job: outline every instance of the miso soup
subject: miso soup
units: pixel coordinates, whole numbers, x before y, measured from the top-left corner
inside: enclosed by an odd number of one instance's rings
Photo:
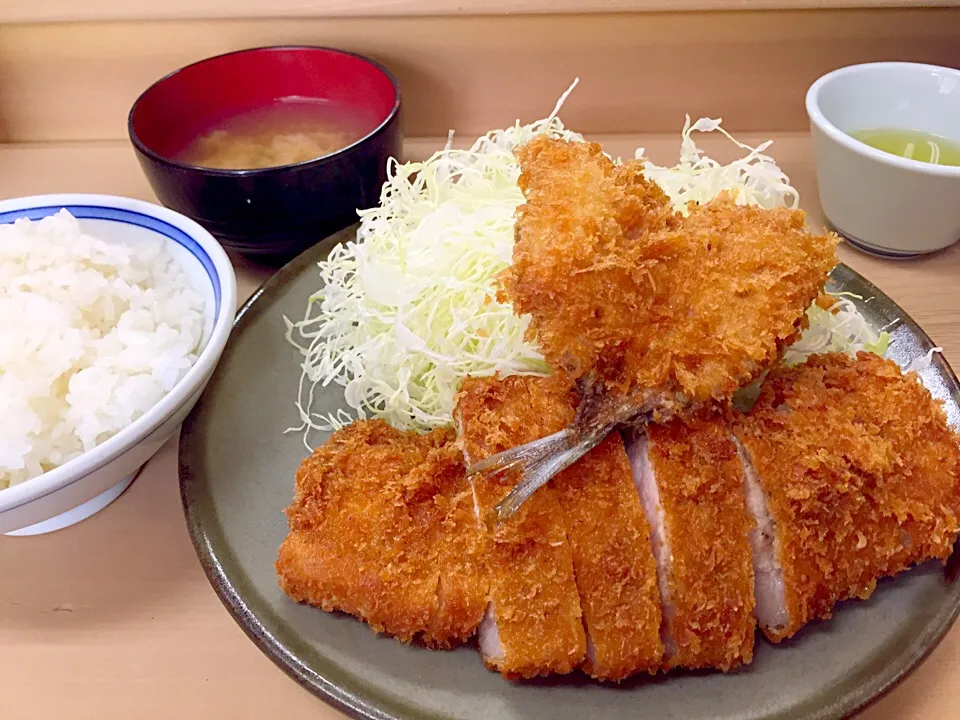
[[[357,141],[376,128],[377,120],[372,113],[365,113],[329,101],[294,98],[282,100],[233,116],[193,140],[177,158],[181,161],[204,167],[223,169],[252,169],[282,166],[316,159],[337,151]]]

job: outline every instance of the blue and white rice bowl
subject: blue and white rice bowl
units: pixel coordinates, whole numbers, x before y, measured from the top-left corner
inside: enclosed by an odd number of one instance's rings
[[[141,468],[174,433],[196,403],[220,358],[232,328],[237,300],[236,280],[231,262],[216,240],[197,223],[168,209],[147,202],[115,196],[86,194],[53,194],[0,201],[0,224],[9,224],[22,217],[37,221],[65,209],[77,219],[83,232],[105,242],[137,243],[162,238],[172,259],[183,270],[189,284],[204,300],[203,329],[195,363],[163,398],[133,422],[93,448],[47,472],[0,491],[0,533],[23,535],[45,533],[71,525],[107,506],[126,489]]]

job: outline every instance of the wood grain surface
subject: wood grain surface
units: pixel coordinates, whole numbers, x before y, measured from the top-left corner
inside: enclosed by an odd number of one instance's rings
[[[842,65],[881,59],[899,59],[960,66],[960,7],[933,9],[770,11],[459,17],[261,19],[35,24],[0,24],[0,142],[115,140],[126,138],[126,117],[133,102],[153,81],[186,64],[230,50],[273,44],[317,44],[357,51],[380,60],[398,76],[404,96],[406,134],[411,137],[444,136],[449,128],[475,135],[521,118],[525,123],[544,116],[576,76],[582,80],[563,113],[567,123],[587,133],[671,132],[683,122],[684,113],[724,118],[727,127],[743,130],[803,130],[808,126],[803,104],[805,90],[819,75]]]
[[[0,719],[17,720],[136,718],[142,720],[245,718],[282,718],[286,720],[342,720],[342,716],[293,683],[248,641],[216,598],[197,561],[183,522],[176,476],[176,444],[170,443],[151,461],[130,489],[105,511],[70,529],[34,538],[0,538]],[[64,191],[102,192],[154,199],[126,143],[81,143],[72,145],[0,146],[0,197]],[[905,309],[944,347],[947,358],[960,362],[960,245],[938,254],[914,261],[883,261],[841,246],[840,258],[871,279]],[[960,629],[954,628],[921,668],[885,698],[860,715],[861,720],[923,720],[955,718],[960,687]],[[808,138],[804,132],[744,136],[744,141],[775,140],[771,151],[796,184],[812,224],[820,224]],[[656,163],[675,161],[679,135],[600,137],[612,154],[628,156],[641,144]],[[240,298],[246,298],[270,272],[237,258]],[[443,143],[439,139],[408,141],[407,156],[421,158]],[[712,138],[702,144],[717,158],[729,157],[729,148]]]

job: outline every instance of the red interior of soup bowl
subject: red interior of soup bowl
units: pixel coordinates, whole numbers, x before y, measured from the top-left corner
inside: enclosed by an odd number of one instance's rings
[[[382,67],[370,60],[344,51],[317,47],[269,47],[240,51],[207,59],[183,68],[160,80],[144,92],[133,106],[129,119],[131,136],[148,151],[168,159],[175,157],[193,139],[231,117],[285,98],[320,99],[330,101],[375,117],[377,127],[391,115],[399,101],[399,92],[394,78]]]

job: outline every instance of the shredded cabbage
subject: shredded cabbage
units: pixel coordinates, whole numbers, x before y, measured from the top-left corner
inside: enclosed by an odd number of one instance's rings
[[[556,115],[572,86],[545,120],[487,133],[466,150],[452,149],[452,133],[446,147],[424,162],[390,163],[379,206],[361,212],[357,240],[337,247],[318,266],[324,288],[311,297],[304,318],[296,324],[287,319],[287,338],[305,354],[298,403],[303,430],[334,430],[353,419],[345,412],[318,415],[311,410],[316,388],[333,382],[345,387],[345,400],[359,417],[378,416],[397,428],[422,430],[450,423],[457,389],[463,377],[502,374],[547,374],[550,370],[535,344],[524,339],[530,318],[516,316],[510,304],[498,302],[493,282],[512,259],[514,211],[524,199],[518,185],[519,167],[512,150],[540,133],[577,142],[583,137],[566,129]]]
[[[790,365],[801,363],[811,355],[821,353],[844,352],[852,355],[861,350],[884,356],[889,346],[889,335],[886,331],[876,332],[868,323],[847,294],[840,294],[833,305],[826,310],[814,304],[806,311],[809,326],[793,344],[786,349],[783,361]]]
[[[942,353],[942,347],[933,347],[923,355],[913,358],[903,369],[903,373],[915,372],[920,373],[933,366],[933,355]]]
[[[487,133],[466,150],[452,149],[452,131],[446,147],[422,163],[390,163],[379,206],[361,212],[357,240],[337,247],[318,266],[323,288],[311,297],[302,320],[293,322],[286,318],[287,338],[304,355],[297,407],[305,444],[311,430],[336,430],[355,418],[345,409],[323,414],[312,411],[316,390],[334,383],[344,387],[345,401],[358,418],[377,417],[400,429],[424,430],[451,423],[456,391],[465,375],[548,374],[550,370],[535,344],[524,340],[530,318],[515,316],[511,305],[496,300],[495,278],[512,260],[514,211],[524,198],[517,185],[520,169],[512,151],[540,133],[576,142],[584,138],[565,128],[556,115],[576,80],[546,119]],[[644,163],[646,173],[659,183],[681,213],[692,203],[705,203],[724,190],[735,191],[738,202],[766,207],[797,206],[800,197],[773,159],[763,153],[770,141],[753,148],[734,139],[720,125],[721,121],[703,118],[691,124],[688,116],[683,129],[679,164],[669,169]],[[869,350],[884,353],[888,337],[874,333],[849,299],[842,299],[828,311],[812,305],[807,314],[811,325],[787,352],[788,362],[798,362],[813,352]],[[725,166],[706,156],[691,138],[692,132],[720,132],[748,153]]]
[[[636,159],[643,161],[645,175],[658,183],[680,212],[687,214],[689,203],[701,204],[709,201],[725,190],[734,192],[738,203],[770,208],[786,206],[795,209],[799,204],[799,194],[789,183],[789,179],[772,158],[762,153],[773,143],[767,140],[755,148],[738,141],[721,127],[722,119],[699,118],[692,126],[688,114],[682,131],[679,163],[671,168],[656,166],[644,157],[644,148],[639,148],[635,154]],[[740,148],[749,152],[725,166],[708,157],[696,144],[692,137],[693,132],[719,132]]]

